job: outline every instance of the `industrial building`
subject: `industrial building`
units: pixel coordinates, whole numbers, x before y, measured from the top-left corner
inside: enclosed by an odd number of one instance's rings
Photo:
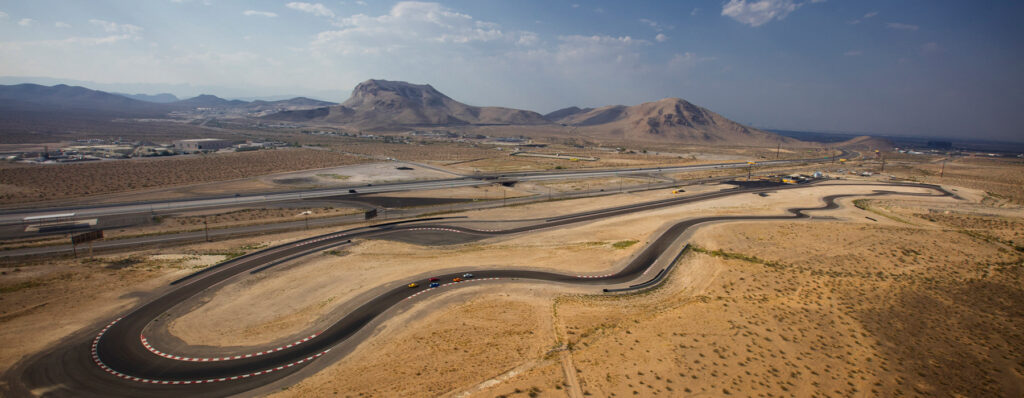
[[[206,138],[208,139],[190,139],[174,141],[174,147],[183,152],[190,152],[213,151],[225,148],[229,148],[237,142],[221,139]]]

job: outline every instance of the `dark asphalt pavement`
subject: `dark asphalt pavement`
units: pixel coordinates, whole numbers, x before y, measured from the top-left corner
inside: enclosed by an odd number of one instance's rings
[[[532,225],[500,231],[484,231],[446,225],[439,222],[395,223],[359,228],[311,238],[270,248],[238,258],[180,281],[169,291],[103,327],[80,332],[59,346],[20,363],[5,375],[6,386],[0,386],[5,396],[22,396],[34,389],[52,388],[48,394],[56,396],[222,396],[248,391],[294,373],[333,347],[347,340],[371,322],[402,302],[430,296],[429,280],[408,280],[364,303],[306,342],[254,354],[213,359],[187,358],[157,355],[141,342],[142,332],[147,325],[180,303],[236,275],[266,266],[272,263],[315,253],[355,238],[394,236],[428,233],[437,244],[450,237],[482,239],[491,236],[519,233],[744,193],[801,188],[807,185],[764,188],[739,188],[731,190],[643,203],[557,217]],[[684,220],[671,226],[644,248],[622,270],[603,276],[572,275],[532,270],[464,270],[473,273],[473,278],[463,282],[452,282],[461,272],[438,276],[444,288],[460,287],[464,284],[486,283],[489,279],[530,280],[582,285],[611,286],[639,280],[658,258],[664,255],[676,256],[678,252],[669,252],[674,242],[686,231],[696,225],[715,221],[792,219],[808,217],[804,211],[834,209],[836,199],[847,196],[886,195],[894,192],[878,191],[872,194],[826,196],[821,207],[788,209],[788,216],[717,216]],[[952,195],[938,186],[904,184],[908,186],[930,188],[943,197]],[[409,288],[404,285],[416,282],[419,287]],[[935,195],[898,193],[902,195]]]

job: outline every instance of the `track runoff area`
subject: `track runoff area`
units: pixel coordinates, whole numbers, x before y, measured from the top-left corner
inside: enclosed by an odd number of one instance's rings
[[[910,193],[880,189],[871,194],[832,195],[824,197],[822,207],[789,208],[784,216],[718,216],[687,219],[670,226],[618,271],[597,275],[583,275],[519,269],[494,269],[468,270],[405,281],[360,305],[325,329],[287,344],[250,352],[208,356],[178,354],[151,341],[143,334],[147,326],[185,300],[245,272],[255,273],[284,262],[350,242],[354,238],[387,236],[391,238],[431,233],[433,242],[464,242],[496,236],[532,231],[740,194],[803,188],[817,184],[758,188],[737,188],[685,197],[660,200],[550,218],[527,226],[502,230],[481,230],[443,224],[443,218],[386,223],[318,236],[262,250],[201,271],[174,282],[171,290],[107,324],[100,329],[34,358],[18,370],[20,379],[13,393],[59,384],[66,395],[125,396],[218,396],[244,392],[273,382],[296,372],[342,343],[356,344],[366,336],[356,334],[372,322],[387,318],[392,307],[417,300],[445,290],[502,280],[537,281],[603,287],[606,293],[650,288],[662,281],[683,250],[674,243],[683,233],[699,224],[722,221],[799,219],[808,217],[805,211],[836,209],[836,199],[851,196],[903,195],[940,197],[953,195],[939,186],[920,184],[856,184],[884,187],[909,187],[930,189],[933,193]],[[662,256],[671,256],[674,260],[658,271],[652,269]],[[617,287],[634,282],[627,288]]]

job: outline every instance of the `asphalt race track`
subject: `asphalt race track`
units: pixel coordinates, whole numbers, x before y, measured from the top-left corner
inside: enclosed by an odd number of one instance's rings
[[[388,318],[388,310],[402,303],[421,299],[436,291],[483,283],[496,279],[538,281],[603,287],[650,280],[647,271],[654,271],[660,278],[667,270],[651,270],[656,260],[663,256],[677,257],[680,249],[672,250],[673,244],[684,232],[698,224],[718,221],[795,219],[808,217],[804,211],[837,209],[836,199],[849,196],[859,197],[891,194],[925,196],[952,196],[940,186],[917,184],[858,184],[863,185],[900,186],[932,189],[936,194],[910,193],[877,190],[872,194],[830,195],[823,198],[824,206],[788,209],[788,216],[717,216],[683,220],[671,226],[644,248],[622,269],[608,275],[571,275],[533,270],[513,269],[466,270],[436,277],[441,279],[441,287],[430,289],[428,279],[407,280],[362,304],[322,331],[293,343],[257,352],[210,357],[187,357],[159,351],[142,335],[147,325],[182,302],[236,275],[263,269],[279,263],[347,243],[354,238],[378,238],[416,240],[426,239],[427,244],[459,242],[554,227],[653,209],[740,194],[803,188],[806,184],[763,188],[739,188],[693,196],[648,202],[540,220],[533,225],[498,231],[472,229],[442,224],[443,219],[414,220],[353,229],[306,239],[270,248],[241,257],[181,279],[163,294],[104,326],[77,333],[58,346],[19,363],[4,376],[5,386],[0,385],[4,396],[30,395],[30,391],[45,392],[51,396],[221,396],[245,392],[295,373],[341,343],[357,344],[364,335],[355,335],[370,323]],[[462,282],[450,282],[464,272],[472,272],[474,277]],[[411,281],[420,284],[416,289],[406,287]]]

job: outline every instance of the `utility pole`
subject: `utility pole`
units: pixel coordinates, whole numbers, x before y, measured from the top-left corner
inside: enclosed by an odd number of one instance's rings
[[[946,161],[946,159],[943,159],[942,164],[940,171],[940,181],[941,181],[944,175],[944,168]]]
[[[781,146],[781,142],[779,142],[777,146],[776,159],[777,160],[779,159],[780,155]]]
[[[881,168],[880,172],[884,172],[885,164],[885,159],[884,154],[882,154],[880,155],[881,159]]]
[[[208,243],[210,241],[209,234],[208,224],[207,220],[207,216],[204,216],[204,223],[205,239]]]

